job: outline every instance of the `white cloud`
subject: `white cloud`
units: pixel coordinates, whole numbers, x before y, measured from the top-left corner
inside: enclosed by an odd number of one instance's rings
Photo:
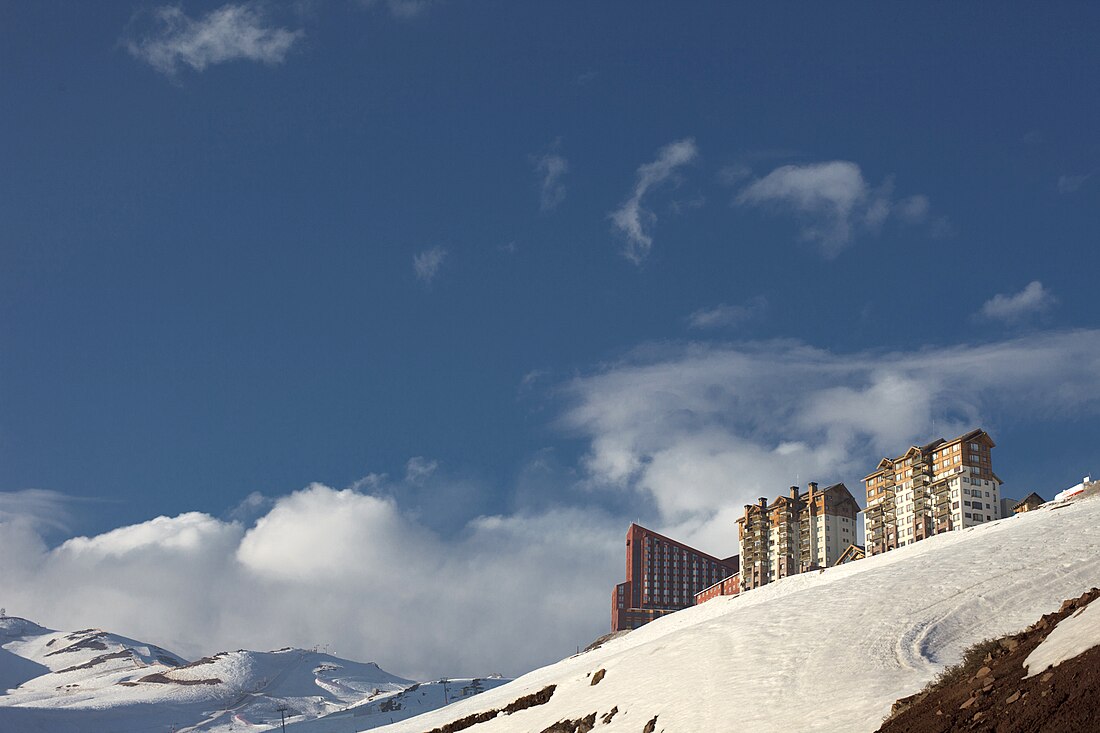
[[[1077,192],[1094,174],[1090,173],[1088,174],[1066,175],[1059,176],[1057,183],[1057,187],[1059,192],[1064,194]]]
[[[564,656],[606,630],[610,590],[622,577],[622,542],[627,520],[635,518],[717,555],[734,554],[736,519],[745,503],[775,495],[794,482],[845,480],[858,497],[859,480],[880,457],[935,435],[952,435],[979,424],[997,432],[986,420],[1010,407],[1015,419],[1055,419],[1100,413],[1100,330],[1033,335],[997,343],[895,352],[836,353],[789,341],[734,345],[652,345],[564,387],[569,402],[562,422],[590,445],[582,467],[589,499],[569,509],[554,503],[566,490],[552,472],[529,476],[533,508],[509,514],[469,514],[470,490],[450,489],[437,469],[422,486],[372,474],[355,489],[336,490],[317,483],[288,496],[248,504],[265,510],[254,522],[223,521],[199,512],[161,518],[49,547],[32,517],[43,505],[0,492],[0,589],[7,610],[56,628],[102,627],[194,656],[226,648],[333,645],[337,653],[413,677],[519,672]],[[451,533],[435,532],[422,513],[405,509],[408,497],[425,499],[445,514],[472,517]],[[626,496],[629,508],[619,517],[593,507],[597,500]]]
[[[738,305],[719,304],[713,307],[696,310],[688,318],[688,323],[691,328],[698,329],[711,329],[738,326],[759,316],[767,307],[767,300],[760,295],[744,304]]]
[[[367,7],[380,6],[385,6],[394,17],[406,19],[415,17],[426,11],[430,6],[434,4],[434,0],[361,0],[362,4]]]
[[[17,520],[35,528],[54,530],[64,532],[68,532],[72,518],[69,508],[71,501],[66,495],[54,491],[41,489],[27,489],[13,492],[0,492],[0,522]]]
[[[472,519],[456,537],[445,539],[402,512],[395,499],[315,484],[280,499],[250,527],[197,513],[157,519],[87,538],[75,538],[51,550],[27,524],[0,517],[0,585],[8,611],[60,629],[100,627],[156,643],[193,658],[221,649],[333,645],[339,655],[374,662],[395,673],[425,679],[442,675],[516,674],[565,656],[606,630],[609,590],[621,568],[620,546],[626,525],[592,510],[552,509],[535,515],[483,516]]]
[[[988,319],[1000,320],[1012,323],[1020,322],[1032,316],[1048,311],[1056,302],[1056,298],[1047,290],[1043,286],[1040,281],[1032,281],[1020,292],[1012,295],[998,294],[983,304],[980,315]]]
[[[540,178],[540,208],[544,213],[552,210],[562,203],[566,194],[566,188],[562,181],[562,179],[569,169],[567,160],[555,152],[548,152],[534,159],[536,172]]]
[[[631,197],[619,208],[609,215],[615,228],[626,237],[626,245],[623,251],[624,256],[635,264],[640,265],[650,252],[653,242],[650,232],[657,219],[655,214],[642,206],[642,200],[650,190],[672,177],[678,169],[692,162],[699,154],[693,139],[686,138],[670,144],[661,149],[656,160],[641,166],[637,172],[637,180]]]
[[[731,523],[744,504],[775,495],[793,483],[845,481],[858,498],[861,479],[880,458],[937,435],[953,435],[980,424],[997,433],[989,418],[1010,408],[1016,419],[1039,419],[1100,412],[1100,330],[1040,335],[981,346],[962,346],[891,353],[835,353],[788,341],[726,346],[688,345],[647,348],[621,363],[574,381],[567,390],[573,400],[563,422],[590,443],[584,463],[592,490],[613,489],[655,503],[658,523],[677,537],[719,555],[734,553],[737,541]]]
[[[152,28],[141,37],[128,39],[125,43],[130,53],[165,74],[175,74],[184,66],[200,71],[211,65],[236,60],[258,61],[271,65],[282,63],[290,49],[305,33],[301,31],[269,26],[259,4],[249,3],[224,5],[196,19],[189,18],[179,6],[163,6],[151,11]]]
[[[448,254],[447,250],[441,247],[437,246],[414,255],[413,262],[414,271],[418,279],[429,285],[436,278],[441,267]]]
[[[416,456],[409,459],[406,465],[406,475],[405,480],[410,483],[417,484],[421,483],[431,477],[436,471],[439,465],[437,461],[425,458],[421,456]]]
[[[927,197],[919,194],[897,200],[893,200],[893,182],[890,177],[879,187],[873,188],[868,185],[859,166],[851,161],[831,161],[822,163],[782,166],[744,187],[734,199],[736,205],[764,207],[795,215],[803,222],[800,234],[803,239],[818,243],[825,257],[833,257],[849,245],[860,230],[877,232],[890,217],[894,216],[909,224],[923,223],[929,217],[930,203]]]

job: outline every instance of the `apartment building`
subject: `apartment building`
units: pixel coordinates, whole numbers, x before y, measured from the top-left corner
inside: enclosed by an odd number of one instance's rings
[[[856,542],[857,518],[860,508],[844,484],[838,483],[823,489],[811,481],[806,492],[801,492],[798,486],[792,486],[786,496],[780,496],[770,503],[762,496],[755,505],[745,505],[743,517],[738,520],[738,534],[741,563],[740,590],[748,590],[787,576],[833,565],[850,545]]]
[[[897,458],[882,458],[875,471],[865,477],[867,504],[865,511],[866,551],[870,556],[916,542],[938,533],[957,530],[1001,518],[1000,492],[1001,480],[992,472],[991,451],[995,444],[984,430],[976,429],[950,440],[938,439],[923,446],[912,446]]]
[[[695,605],[697,594],[738,573],[739,560],[737,556],[720,559],[673,540],[632,522],[626,536],[626,581],[617,585],[613,591],[611,602],[611,631],[636,628],[663,615]]]

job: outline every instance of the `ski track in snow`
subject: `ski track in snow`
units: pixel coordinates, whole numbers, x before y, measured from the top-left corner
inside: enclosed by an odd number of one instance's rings
[[[692,733],[709,730],[756,732],[823,731],[845,733],[876,730],[896,699],[918,691],[975,643],[1021,630],[1068,599],[1100,584],[1100,498],[1040,509],[960,532],[940,535],[885,554],[828,570],[795,576],[734,597],[722,597],[666,617],[598,648],[536,671],[471,700],[377,730],[381,733],[420,733],[469,714],[494,709],[553,683],[558,687],[548,703],[474,726],[469,733],[490,733],[540,730],[556,722],[620,708],[612,722],[597,728],[608,733],[636,733],[656,714],[658,731]],[[606,668],[604,680],[592,687],[590,675]]]

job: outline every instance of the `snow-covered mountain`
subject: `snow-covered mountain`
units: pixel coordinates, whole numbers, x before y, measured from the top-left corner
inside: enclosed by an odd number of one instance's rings
[[[301,731],[343,731],[361,730],[409,717],[505,683],[506,679],[462,680],[421,684],[389,674],[372,663],[357,663],[314,651],[290,648],[271,652],[236,651],[219,653],[190,663],[165,649],[95,629],[67,633],[49,630],[22,618],[0,618],[0,687],[8,693],[0,698],[0,731],[57,731],[98,733],[132,731],[260,731],[281,725],[280,708],[284,708],[289,727]]]
[[[535,671],[476,698],[377,731],[381,733],[421,733],[438,729],[475,733],[590,730],[602,732],[795,731],[875,731],[896,699],[915,693],[978,641],[1020,631],[1046,613],[1056,611],[1062,602],[1100,584],[1100,497],[1041,509],[960,532],[941,535],[872,558],[813,573],[794,576],[735,597],[722,597],[668,616],[592,650]]]

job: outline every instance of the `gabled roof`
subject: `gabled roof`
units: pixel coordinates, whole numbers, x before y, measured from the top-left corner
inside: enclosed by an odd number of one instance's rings
[[[957,441],[962,442],[969,442],[977,439],[981,442],[987,443],[991,448],[996,446],[995,444],[989,435],[981,428],[977,428],[961,435],[951,441],[952,443]]]
[[[922,452],[928,452],[933,450],[937,448],[946,442],[943,438],[937,438],[931,442],[924,445],[920,447]]]
[[[856,500],[843,482],[840,482],[827,487],[817,493],[831,493],[840,495],[836,500],[841,503],[850,501],[855,506],[858,514],[862,510]]]
[[[864,481],[880,473],[885,469],[893,466],[893,461],[888,458],[883,458],[879,463],[873,472],[864,477]]]
[[[834,564],[834,566],[842,564],[850,561],[862,559],[866,558],[866,552],[864,546],[851,544],[844,551]]]
[[[921,455],[922,451],[921,447],[915,445],[910,447],[907,451],[897,458],[895,461],[904,459],[908,457],[913,454]]]
[[[1045,500],[1036,493],[1031,491],[1025,498],[1013,505],[1013,510],[1029,503],[1032,503],[1037,500],[1039,504],[1045,503]]]

